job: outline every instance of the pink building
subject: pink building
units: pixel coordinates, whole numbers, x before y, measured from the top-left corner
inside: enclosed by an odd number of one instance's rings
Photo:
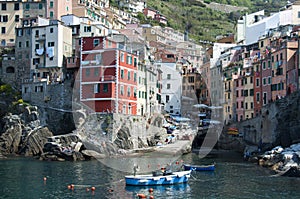
[[[47,0],[47,18],[54,19],[56,19],[61,20],[61,16],[69,14],[72,14],[72,0]]]

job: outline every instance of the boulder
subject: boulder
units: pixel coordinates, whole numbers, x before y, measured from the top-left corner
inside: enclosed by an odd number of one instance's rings
[[[14,154],[18,153],[19,144],[20,144],[22,136],[22,124],[21,120],[18,116],[14,115],[9,115],[5,117],[2,120],[4,124],[3,131],[0,136],[0,153],[4,154],[2,155]]]
[[[52,131],[51,133],[47,127],[44,127],[34,130],[30,133],[29,133],[27,137],[21,145],[21,148],[20,153],[21,153],[27,156],[33,156],[40,155],[43,153],[43,149],[46,142],[47,144],[48,137],[49,137],[53,136]]]

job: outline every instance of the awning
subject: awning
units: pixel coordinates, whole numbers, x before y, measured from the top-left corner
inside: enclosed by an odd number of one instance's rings
[[[171,118],[177,122],[187,122],[191,120],[188,118],[176,116],[174,116]]]

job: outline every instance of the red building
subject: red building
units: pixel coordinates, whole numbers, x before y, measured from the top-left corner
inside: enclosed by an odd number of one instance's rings
[[[137,115],[137,67],[138,59],[137,55],[127,52],[123,45],[103,37],[86,37],[82,38],[81,45],[82,50],[81,54],[80,77],[80,100],[85,104],[96,112],[102,112],[119,113]]]

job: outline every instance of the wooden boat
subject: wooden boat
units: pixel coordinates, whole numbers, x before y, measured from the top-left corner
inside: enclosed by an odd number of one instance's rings
[[[153,174],[143,175],[135,175],[125,176],[125,179],[126,185],[142,186],[149,185],[169,185],[181,183],[186,183],[190,177],[190,174],[192,170],[187,170],[189,171],[184,171],[165,173],[161,173],[160,175],[156,175],[153,171]]]
[[[185,170],[189,170],[202,171],[213,171],[215,170],[215,166],[214,164],[208,165],[193,165],[185,164],[183,165]]]

